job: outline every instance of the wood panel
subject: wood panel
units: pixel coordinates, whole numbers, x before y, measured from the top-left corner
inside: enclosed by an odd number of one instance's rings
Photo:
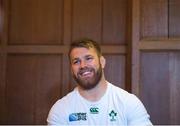
[[[104,71],[105,71],[105,76],[107,80],[117,86],[125,89],[125,66],[126,68],[125,63],[125,56],[123,55],[115,54],[117,55],[113,54],[115,55],[109,54],[105,54],[106,64]]]
[[[73,90],[73,89],[76,85],[75,81],[73,79],[71,72],[70,64],[68,54],[65,54],[63,57],[63,76],[62,80],[63,78],[63,83],[61,88],[62,94],[61,92],[61,97],[66,95],[68,93]]]
[[[140,66],[139,63],[140,65],[139,57],[139,53],[140,55],[138,48],[138,46],[140,38],[140,0],[136,0],[138,1],[131,1],[132,3],[132,31],[131,35],[133,37],[130,39],[131,41],[128,48],[130,48],[128,49],[132,51],[129,51],[132,59],[131,61],[131,65],[129,66],[131,70],[131,71],[130,74],[131,72],[130,79],[132,80],[131,85],[131,92],[137,95],[138,97],[139,95],[139,82],[140,74],[139,76],[140,71],[139,70]]]
[[[169,37],[172,38],[180,37],[180,23],[179,25],[180,19],[180,13],[178,13],[180,10],[180,1],[178,0],[169,0]]]
[[[101,41],[101,37],[102,21],[102,5],[101,0],[74,0],[72,8],[73,8],[72,13],[72,40],[76,40],[77,39],[87,37],[95,40],[100,42]]]
[[[3,28],[3,14],[2,10],[3,12],[2,5],[2,0],[0,0],[0,44],[1,46],[1,41],[3,40],[1,40]]]
[[[7,62],[7,74],[6,78],[7,82],[6,87],[6,106],[7,120],[6,124],[46,124],[46,120],[48,112],[53,103],[59,98],[60,94],[60,88],[62,76],[61,69],[62,69],[61,62],[61,57],[57,55],[22,55],[18,55],[12,54],[14,55],[8,55]]]
[[[174,124],[179,125],[180,123],[180,110],[179,105],[180,107],[180,101],[177,99],[180,99],[180,77],[179,79],[180,75],[180,52],[171,52],[169,55],[169,71],[170,87],[170,109],[171,113],[170,118],[171,124]]]
[[[51,46],[45,45],[30,45],[32,46],[28,45],[29,46],[21,45],[13,45],[13,46],[11,45],[0,48],[0,52],[9,53],[21,53],[25,54],[23,53],[30,54],[39,54],[37,53],[44,54],[65,54],[66,56],[67,57],[66,53],[67,54],[69,49],[69,45],[65,44],[67,45],[62,46],[56,45]],[[102,48],[102,52],[113,54],[125,54],[126,50],[126,46],[120,45],[121,46],[109,45],[102,45],[101,48]]]
[[[0,87],[1,87],[2,83],[1,80],[2,80],[2,66],[3,66],[3,60],[2,60],[2,56],[0,52]],[[0,88],[0,90],[3,88]],[[0,91],[1,92],[1,91]],[[0,94],[1,94],[1,93]],[[1,100],[1,99],[0,99]]]
[[[5,110],[1,114],[0,124],[45,124],[48,111],[53,103],[58,99],[70,92],[76,85],[71,75],[69,67],[67,53],[71,40],[83,37],[88,37],[97,40],[101,44],[102,34],[102,27],[107,27],[108,23],[103,25],[102,21],[103,20],[103,14],[105,15],[116,5],[113,2],[111,7],[106,6],[106,11],[103,13],[103,4],[102,0],[80,0],[74,1],[70,0],[62,1],[54,0],[50,2],[47,0],[26,0],[28,1],[18,0],[15,1],[11,0],[5,1],[6,13],[5,19],[6,23],[3,33],[3,45],[0,49],[3,54],[2,62],[3,64],[3,80],[2,96],[6,102],[1,106],[1,110]],[[125,59],[120,57],[118,56],[126,53],[126,46],[122,45],[102,45],[103,53],[108,53],[109,60],[113,60],[113,64],[118,65],[119,62],[123,71],[118,71],[114,68],[117,74],[121,74],[121,78],[118,75],[116,79],[113,74],[108,74],[108,76],[113,82],[118,81],[117,86],[124,86],[124,71],[123,67],[125,63]],[[117,37],[117,41],[110,41],[105,39],[103,40],[109,44],[113,44],[115,42],[122,43],[118,35],[113,32],[111,37]],[[118,22],[119,18],[115,18],[112,23],[116,22],[115,25],[119,25]],[[113,13],[119,14],[117,6]],[[108,72],[113,73],[113,71],[109,68]],[[113,27],[114,31],[118,30],[118,28]],[[6,55],[8,55],[7,60],[7,65],[6,62]],[[118,61],[116,64],[116,57]],[[126,39],[121,36],[125,40]],[[123,59],[123,61],[119,60]]]
[[[2,104],[3,105],[4,96],[3,95],[3,91],[4,93],[3,88],[3,82],[2,84],[3,78],[3,69],[2,65],[3,67],[3,62],[2,57],[0,52],[0,113],[3,113],[3,109],[1,108],[3,108]],[[3,118],[3,116],[4,115],[0,114],[0,122],[2,122]]]
[[[171,114],[170,111],[170,91],[169,72],[169,57],[168,53],[164,52],[158,53],[153,52],[151,53],[142,53],[141,56],[141,71],[140,78],[141,76],[140,89],[140,95],[144,103],[147,108],[150,115],[151,115],[151,119],[154,125],[155,124],[170,124],[170,120],[169,119]]]
[[[172,52],[172,50],[176,51],[180,49],[180,40],[178,39],[164,39],[162,40],[141,40],[139,44],[138,45],[139,50],[143,50],[158,51],[167,51],[171,50]]]
[[[46,124],[46,120],[49,110],[49,109],[56,100],[59,99],[61,93],[63,89],[61,87],[62,83],[62,59],[60,55],[53,55],[45,56],[39,55],[41,56],[37,57],[38,62],[37,67],[37,75],[36,77],[38,78],[36,87],[36,91],[35,98],[36,96],[35,117],[35,123],[38,124]]]
[[[127,19],[128,5],[128,1],[126,0],[103,0],[103,4],[102,11],[103,9],[103,14],[102,18],[103,18],[102,22],[103,22],[102,34],[103,44],[125,44],[127,41],[127,29],[128,23]]]
[[[62,28],[63,30],[62,23],[63,1],[64,0],[51,0],[51,2],[48,1],[50,0],[9,0],[9,13],[10,18],[9,23],[9,44],[61,44],[62,40]]]
[[[179,69],[179,54],[180,46],[178,33],[179,28],[177,23],[179,19],[178,9],[180,3],[176,0],[139,0],[132,2],[132,57],[132,92],[137,94],[141,99],[145,105],[151,117],[153,124],[158,125],[162,124],[166,125],[171,124],[180,124],[179,113],[179,104],[178,100],[180,95],[178,90],[179,88],[179,72],[177,72]]]
[[[180,95],[179,93],[180,85],[179,75],[180,68],[179,64],[180,58],[179,52],[169,52],[180,50],[179,43],[179,8],[179,1],[177,0],[82,0],[50,0],[52,1],[44,0],[3,0],[4,18],[0,14],[0,22],[3,18],[3,24],[2,36],[0,44],[0,80],[0,116],[0,124],[46,124],[46,117],[51,105],[59,98],[63,96],[73,89],[76,85],[72,78],[68,62],[67,51],[72,40],[78,39],[82,37],[86,37],[91,38],[97,41],[101,44],[103,52],[107,60],[107,64],[105,70],[107,80],[122,88],[126,88],[125,80],[131,80],[131,91],[139,96],[142,100],[151,116],[151,118],[154,124],[180,124],[179,119],[180,115],[179,104],[178,100]],[[129,77],[128,73],[132,74]],[[127,74],[127,68],[129,71]]]
[[[144,38],[148,38],[152,39],[156,38],[168,38],[168,0],[140,0],[140,34],[140,39]]]
[[[6,66],[6,54],[2,53],[0,53],[0,122],[1,124],[5,124],[6,117],[5,119],[6,116],[5,107],[5,91],[6,85],[5,81],[6,69],[5,70]]]
[[[180,110],[178,106],[180,105],[179,99],[180,97],[179,88],[180,90],[180,80],[179,78],[180,74],[179,70],[180,70],[179,60],[180,62],[180,53],[178,52],[153,52],[149,53],[145,52],[147,53],[142,53],[141,58],[141,88],[141,97],[149,111],[151,116],[152,121],[156,124],[176,124],[176,125],[180,124],[179,115]]]

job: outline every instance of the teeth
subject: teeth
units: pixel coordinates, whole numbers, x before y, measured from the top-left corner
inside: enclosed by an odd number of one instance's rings
[[[88,74],[90,74],[90,72],[84,72],[82,75],[84,76]]]

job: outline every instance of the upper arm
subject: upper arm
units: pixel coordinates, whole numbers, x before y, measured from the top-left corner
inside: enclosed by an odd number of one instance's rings
[[[150,122],[150,117],[141,101],[134,95],[132,95],[132,98],[128,99],[127,104],[127,113],[128,121],[128,125],[152,125],[151,120]]]
[[[55,104],[51,109],[48,115],[47,121],[48,125],[67,125],[67,121],[66,114],[62,106],[60,105]]]

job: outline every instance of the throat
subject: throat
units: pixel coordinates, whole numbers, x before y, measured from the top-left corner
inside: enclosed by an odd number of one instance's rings
[[[107,83],[105,82],[106,83],[98,84],[95,88],[88,90],[83,90],[82,88],[78,87],[78,91],[81,96],[87,100],[91,102],[96,102],[100,100],[103,96],[105,93],[107,89]]]

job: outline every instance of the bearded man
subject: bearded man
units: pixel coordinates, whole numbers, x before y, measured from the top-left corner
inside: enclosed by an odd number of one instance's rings
[[[79,41],[73,42],[70,47],[69,54],[70,65],[74,79],[77,83],[77,87],[71,92],[56,102],[51,109],[48,116],[47,121],[49,125],[86,125],[90,126],[101,125],[107,126],[108,125],[115,125],[119,126],[121,125],[125,126],[132,125],[152,125],[147,112],[141,101],[134,95],[129,93],[121,88],[117,87],[106,80],[104,74],[104,69],[106,61],[101,52],[100,46],[95,41],[88,39],[84,39]]]

